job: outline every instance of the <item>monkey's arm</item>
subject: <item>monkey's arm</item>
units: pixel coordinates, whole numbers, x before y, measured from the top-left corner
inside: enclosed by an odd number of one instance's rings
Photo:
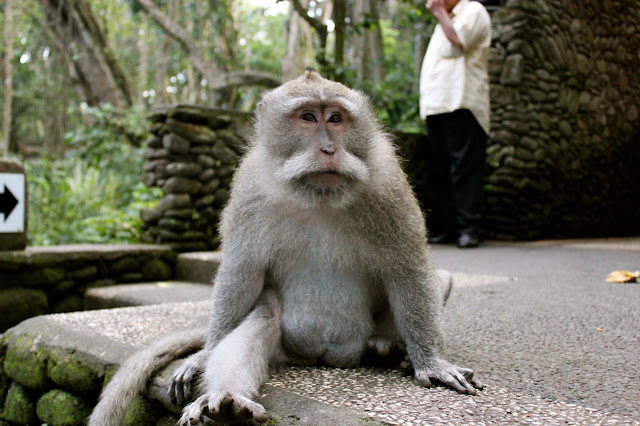
[[[238,254],[238,249],[230,245],[214,281],[213,300],[205,344],[203,349],[189,357],[174,373],[169,383],[168,393],[172,402],[178,405],[182,405],[190,399],[194,382],[201,373],[212,349],[247,316],[255,304],[264,286],[264,269],[246,257]]]
[[[476,388],[482,389],[482,385],[479,381],[473,378],[473,370],[455,366],[440,357],[442,352],[443,340],[440,327],[440,322],[442,306],[442,296],[438,278],[430,271],[424,271],[416,270],[400,278],[402,282],[394,280],[388,283],[388,292],[390,305],[398,327],[406,343],[406,348],[414,368],[416,378],[423,386],[430,387],[433,379],[451,387],[460,393],[476,395]]]

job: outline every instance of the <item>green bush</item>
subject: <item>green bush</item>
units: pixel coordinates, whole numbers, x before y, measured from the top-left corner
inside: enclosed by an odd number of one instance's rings
[[[160,190],[146,188],[141,182],[143,149],[132,146],[131,141],[142,137],[146,123],[140,111],[133,109],[129,111],[117,110],[109,105],[98,108],[83,108],[85,125],[67,134],[67,140],[70,148],[62,158],[43,157],[38,159],[25,161],[29,185],[29,245],[46,245],[76,243],[109,243],[138,241],[142,224],[139,215],[140,208],[153,206],[160,197]]]

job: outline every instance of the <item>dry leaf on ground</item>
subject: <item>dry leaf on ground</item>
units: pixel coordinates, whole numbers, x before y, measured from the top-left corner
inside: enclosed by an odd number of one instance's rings
[[[606,280],[607,282],[618,283],[630,283],[637,282],[640,277],[640,271],[636,271],[632,272],[623,270],[614,271],[610,273]]]

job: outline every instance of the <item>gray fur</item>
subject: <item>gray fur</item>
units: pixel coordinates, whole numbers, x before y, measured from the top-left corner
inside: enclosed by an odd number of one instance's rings
[[[392,344],[406,348],[418,381],[428,387],[435,378],[462,393],[474,394],[481,384],[473,378],[473,371],[455,366],[441,359],[443,339],[440,327],[441,308],[450,288],[450,275],[434,273],[430,268],[424,218],[400,164],[390,137],[381,130],[364,95],[309,71],[305,75],[265,94],[257,109],[254,138],[233,179],[231,198],[223,213],[220,228],[225,256],[216,276],[206,345],[174,374],[170,388],[171,398],[179,403],[190,399],[192,381],[200,374],[204,383],[200,398],[185,408],[180,425],[206,424],[208,417],[228,423],[249,418],[266,421],[264,410],[254,399],[262,382],[266,380],[268,363],[283,361],[313,365],[318,363],[340,367],[358,366],[368,347],[384,355]],[[316,179],[319,173],[326,178],[327,171],[339,174],[339,183],[327,185]],[[300,118],[307,106],[318,114],[318,126]],[[341,123],[323,121],[333,111],[340,111]]]

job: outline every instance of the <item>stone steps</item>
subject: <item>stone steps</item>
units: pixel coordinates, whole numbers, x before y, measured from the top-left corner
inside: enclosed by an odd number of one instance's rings
[[[176,280],[189,281],[210,284],[222,260],[222,253],[218,251],[213,252],[198,252],[182,253],[177,256],[176,267]]]
[[[0,424],[19,424],[82,425],[96,403],[98,395],[105,382],[126,358],[164,335],[205,326],[210,308],[210,302],[189,302],[131,307],[39,316],[25,321],[5,333],[0,341],[0,395],[4,401],[0,414]],[[282,367],[272,370],[268,381],[261,389],[257,400],[265,406],[270,417],[268,424],[289,425],[314,425],[465,424],[477,424],[489,421],[499,424],[515,424],[545,418],[540,424],[573,423],[570,419],[580,419],[585,423],[637,424],[633,418],[615,415],[579,405],[544,399],[534,394],[504,388],[499,380],[489,380],[487,388],[474,397],[464,396],[442,387],[427,389],[420,386],[410,377],[394,370],[371,367],[344,369],[320,367]],[[173,371],[182,361],[178,360],[165,368],[149,383],[145,395],[139,396],[129,410],[126,425],[174,425],[181,407],[171,406],[166,395],[166,384]]]
[[[90,310],[169,303],[176,303],[209,300],[211,292],[211,283],[222,257],[221,252],[192,252],[178,255],[176,261],[176,279],[169,281],[134,283],[92,288],[87,290],[84,297],[84,308]]]
[[[210,299],[212,285],[181,281],[166,281],[153,283],[138,283],[122,285],[117,285],[99,288],[88,289],[85,294],[84,301],[85,310],[91,310],[168,303],[177,303],[204,300]]]
[[[134,352],[166,334],[205,326],[210,308],[209,301],[131,307],[39,316],[24,321],[4,334],[0,342],[0,396],[4,397],[4,411],[0,405],[0,424],[63,424],[82,425],[95,405],[106,378],[110,377],[120,364]],[[278,382],[262,387],[260,399],[269,412],[271,424],[287,425],[302,424],[326,424],[355,425],[362,424],[367,418],[366,413],[328,405],[320,400],[301,396],[280,387]],[[180,407],[171,406],[166,395],[166,383],[172,372],[182,361],[178,360],[167,367],[149,384],[146,395],[137,398],[128,413],[126,425],[162,425],[175,424]]]

